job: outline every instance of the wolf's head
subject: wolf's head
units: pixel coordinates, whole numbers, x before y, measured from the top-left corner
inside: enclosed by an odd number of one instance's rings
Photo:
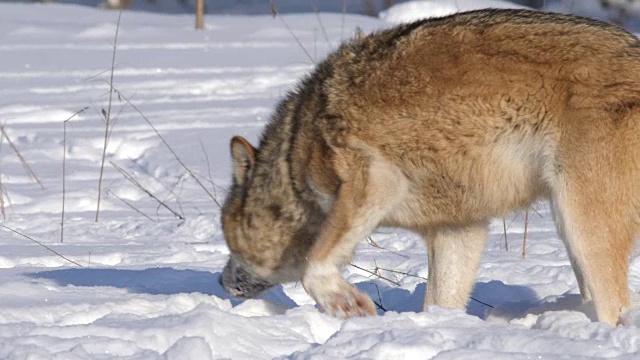
[[[299,280],[302,274],[302,266],[310,246],[318,231],[318,225],[309,220],[309,212],[295,195],[291,187],[287,172],[286,156],[271,154],[260,154],[242,137],[234,137],[231,142],[231,151],[233,162],[233,185],[222,210],[222,222],[225,239],[231,253],[229,261],[223,272],[220,281],[226,291],[235,296],[247,298],[254,297],[269,287],[283,282]]]

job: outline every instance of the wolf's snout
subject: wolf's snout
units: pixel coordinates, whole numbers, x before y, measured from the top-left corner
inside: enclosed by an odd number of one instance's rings
[[[237,266],[231,259],[225,267],[218,281],[222,286],[226,292],[233,296],[241,298],[253,298],[272,286],[270,282],[252,275],[241,267]]]

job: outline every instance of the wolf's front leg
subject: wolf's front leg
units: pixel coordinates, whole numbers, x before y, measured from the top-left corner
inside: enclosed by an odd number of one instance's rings
[[[302,281],[305,289],[326,313],[341,318],[372,315],[376,313],[374,305],[369,297],[344,280],[340,274],[340,269],[351,261],[356,244],[377,227],[380,222],[406,195],[408,187],[407,180],[398,168],[382,159],[375,151],[364,153],[337,153],[333,162],[342,181],[321,232],[308,257]]]
[[[428,256],[428,280],[423,309],[426,311],[429,305],[435,305],[453,308],[464,309],[469,300],[469,296],[472,290],[476,274],[485,246],[488,233],[488,226],[487,221],[463,226],[449,227],[429,230],[423,232],[424,237],[427,244]]]

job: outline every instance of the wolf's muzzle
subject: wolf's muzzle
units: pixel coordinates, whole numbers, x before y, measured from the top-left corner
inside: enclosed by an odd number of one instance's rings
[[[219,282],[227,293],[233,296],[246,299],[250,298],[254,298],[267,289],[273,286],[270,282],[256,277],[252,275],[241,267],[236,265],[232,260],[229,260],[222,273],[219,279]]]

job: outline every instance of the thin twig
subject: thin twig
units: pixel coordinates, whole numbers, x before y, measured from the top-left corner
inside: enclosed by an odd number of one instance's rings
[[[63,243],[64,239],[64,227],[65,211],[66,189],[66,154],[67,150],[66,143],[66,135],[67,123],[76,116],[85,111],[89,107],[84,107],[84,108],[76,112],[69,117],[63,121],[63,151],[62,174],[62,202],[61,219],[61,223],[60,242]]]
[[[320,14],[319,8],[317,4],[316,0],[311,0],[311,5],[313,10],[316,15],[317,20],[319,24],[325,40],[329,46],[330,47],[332,46],[330,41],[325,27],[321,19]]]
[[[543,218],[543,217],[533,205],[531,206],[527,209],[532,211],[541,218]]]
[[[0,125],[0,130],[3,136],[7,141],[10,146],[15,152],[29,177],[34,181],[44,190],[45,188],[44,186],[17,148],[13,143],[7,134],[4,128],[4,125]]]
[[[166,185],[159,179],[151,173],[149,172],[147,168],[139,164],[137,160],[130,157],[128,158],[133,164],[137,166],[138,171],[139,171],[155,181],[158,184],[164,188],[170,195],[174,196],[178,201],[179,195],[174,192],[174,189],[184,176],[188,172],[186,172],[179,176],[175,183],[170,187]]]
[[[379,270],[387,271],[389,272],[396,273],[411,277],[422,279],[428,282],[428,279],[424,277],[407,273],[405,272],[389,269],[378,267],[376,268]],[[491,305],[472,297],[469,298],[474,301],[489,307],[493,308],[495,307]]]
[[[403,275],[421,279],[428,281],[428,279],[424,277],[416,275],[410,274],[406,272],[379,267],[377,267],[377,269],[393,273],[395,273]]]
[[[350,265],[358,269],[368,273],[372,275],[385,280],[397,286],[400,286],[401,284],[395,281],[380,275],[380,274],[366,269],[352,263],[350,263]]]
[[[126,200],[120,197],[111,191],[107,190],[107,193],[113,196],[135,211],[149,220],[153,222],[158,222],[152,218],[144,213]]]
[[[44,244],[18,231],[6,226],[2,224],[0,224],[0,226],[27,239],[32,241],[43,247],[51,252],[67,261],[76,265],[80,267],[84,267],[82,265],[64,256],[63,255]]]
[[[0,209],[2,216],[3,220],[6,220],[5,204],[4,199],[4,193],[5,191],[2,180],[2,174],[0,170]],[[0,150],[1,150],[3,143],[4,137],[0,136]]]
[[[184,220],[184,217],[170,207],[164,202],[158,198],[152,193],[141,185],[133,176],[128,173],[114,162],[110,161],[110,164],[117,170],[129,181],[133,184],[140,190],[145,193],[157,202],[161,206],[170,211],[173,215],[182,220]]]
[[[139,171],[147,176],[163,187],[168,193],[163,201],[166,202],[172,199],[171,196],[175,199],[177,205],[178,205],[181,215],[184,216],[183,207],[181,203],[179,194],[175,193],[175,187],[183,181],[182,179],[189,173],[185,172],[177,178],[174,184],[170,187],[166,185],[159,179],[148,171],[148,169],[140,165],[136,159],[130,158],[128,159],[135,165],[136,165]]]
[[[367,236],[366,241],[368,244],[376,248],[391,252],[392,253],[395,255],[405,258],[409,258],[409,256],[402,254],[398,252],[384,247],[378,244],[369,236]]]
[[[486,306],[493,309],[494,307],[495,309],[495,307],[489,304],[482,301],[478,300],[473,297],[470,297],[470,299],[476,302]]]
[[[110,129],[109,130],[113,94],[114,90],[113,85],[117,45],[118,36],[120,25],[122,11],[120,11],[118,17],[114,39],[110,77],[110,82],[109,99],[107,109],[105,116],[105,129],[103,149],[102,153],[98,189],[98,196],[95,220],[98,223],[101,198],[104,169]]]
[[[213,180],[213,179],[211,171],[211,167],[208,155],[200,138],[198,138],[207,166],[208,180],[212,187],[214,196],[217,198],[217,191],[216,189],[217,185]]]
[[[284,26],[289,32],[300,47],[307,56],[311,61],[311,62],[315,64],[316,62],[315,60],[309,53],[302,44],[298,37],[295,35],[290,27],[279,12],[278,11],[275,5],[273,4],[272,0],[270,0],[270,6],[271,12],[274,18],[276,17],[279,18]]]
[[[522,254],[523,260],[526,256],[526,248],[527,238],[527,234],[529,219],[529,211],[527,210],[525,214],[525,221],[523,239],[523,247]]]
[[[386,308],[384,308],[382,301],[380,290],[377,284],[373,283],[371,283],[372,285],[376,287],[379,302],[377,302],[374,300],[372,300],[376,306],[380,309],[385,312],[387,311]]]
[[[184,210],[182,204],[180,200],[180,196],[182,192],[184,184],[184,179],[188,173],[186,171],[181,175],[179,176],[169,189],[163,185],[168,192],[169,190],[169,195],[165,199],[165,201],[171,200],[170,195],[173,195],[173,200],[174,198],[176,203],[181,213],[184,217]],[[177,194],[175,190],[180,184],[180,188]],[[155,179],[158,181],[160,180]]]
[[[344,41],[343,35],[344,36],[345,21],[346,17],[347,7],[347,0],[343,0],[343,5],[341,21],[341,39],[340,37],[341,43]]]
[[[130,99],[121,93],[118,89],[114,88],[115,91],[119,93],[122,97],[147,123],[175,158],[178,162],[190,175],[205,192],[207,193],[217,206],[221,208],[221,205],[215,197],[208,190],[190,169],[186,165],[177,154],[151,122],[142,112],[138,107],[131,103]]]
[[[505,244],[505,248],[508,253],[509,250],[508,244],[507,231],[506,221],[503,217],[503,226],[504,236]]]

